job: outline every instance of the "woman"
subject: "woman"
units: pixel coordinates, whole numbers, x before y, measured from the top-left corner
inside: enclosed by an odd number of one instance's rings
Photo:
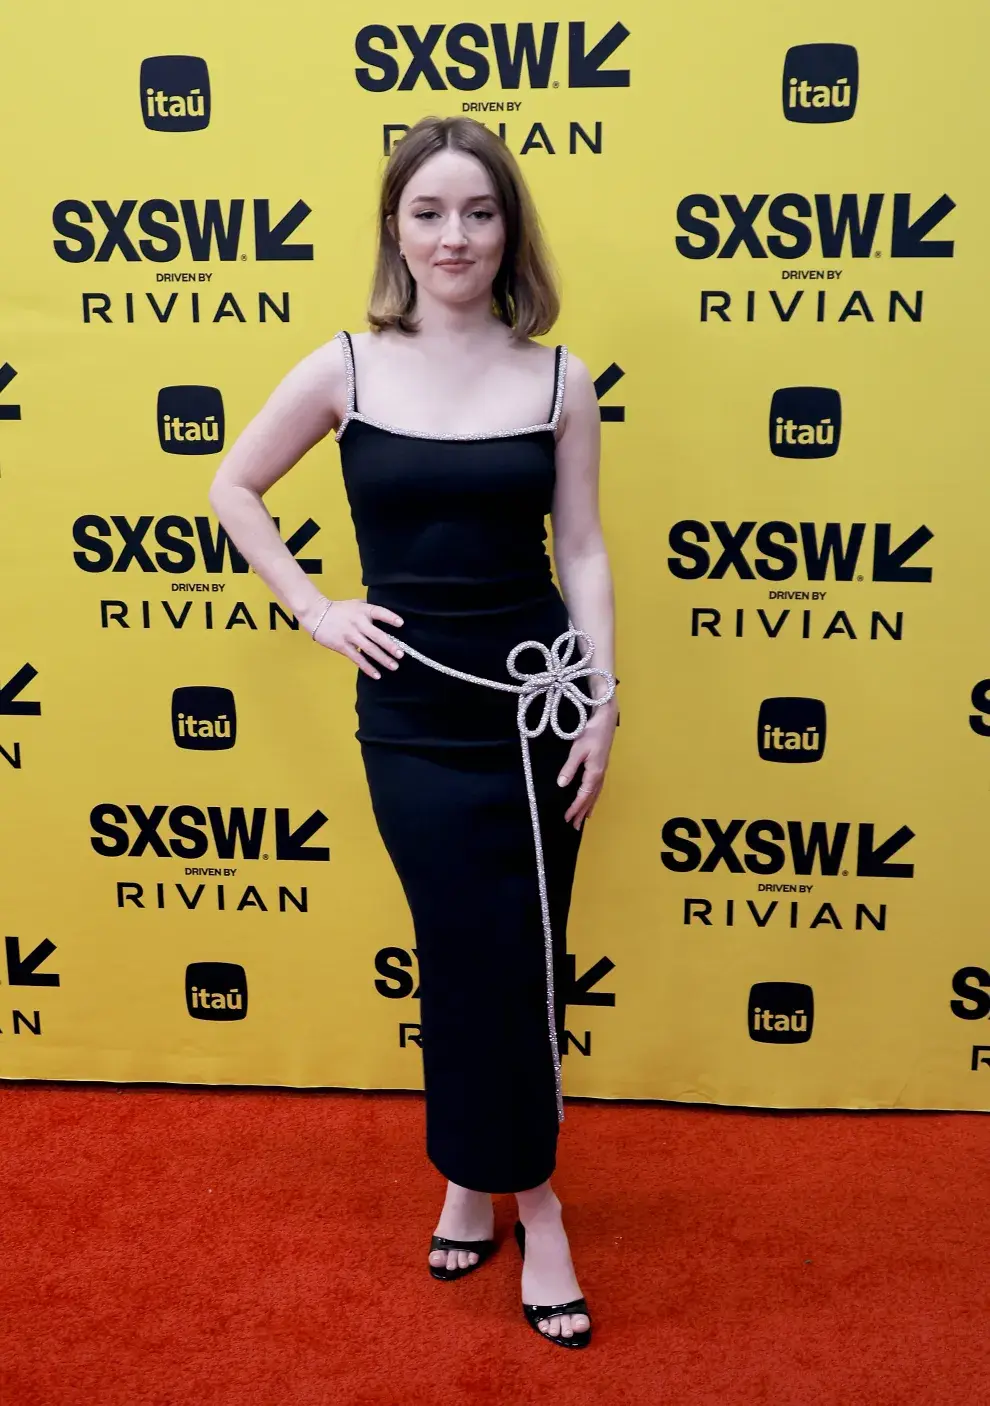
[[[209,495],[212,508],[242,553],[317,642],[357,664],[357,731],[376,821],[409,903],[417,940],[428,1155],[449,1182],[428,1261],[434,1278],[457,1279],[482,1264],[494,1249],[492,1192],[516,1193],[524,1312],[533,1327],[562,1346],[585,1346],[591,1322],[575,1274],[558,1200],[549,1183],[556,1157],[566,921],[582,827],[600,795],[618,714],[612,674],[614,592],[598,512],[599,413],[592,379],[579,359],[531,340],[551,329],[559,306],[533,205],[515,161],[501,141],[474,120],[426,118],[392,152],[381,185],[378,256],[368,317],[372,331],[353,337],[342,331],[292,368],[222,461]],[[261,497],[313,444],[335,430],[368,598],[328,602],[284,547]],[[567,697],[554,729],[519,744],[555,691]],[[526,675],[543,672],[559,682],[535,701],[524,696]],[[560,596],[544,546],[550,512]],[[569,683],[561,673],[576,642],[581,658]]]

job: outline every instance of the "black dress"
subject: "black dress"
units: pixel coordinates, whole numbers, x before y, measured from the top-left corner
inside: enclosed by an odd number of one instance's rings
[[[409,904],[416,938],[428,1156],[443,1176],[469,1189],[513,1193],[549,1179],[555,1167],[559,1113],[548,998],[548,967],[531,821],[516,716],[517,696],[449,677],[404,653],[395,672],[381,666],[379,680],[357,671],[357,729],[376,822]],[[395,610],[404,625],[376,624],[433,660],[486,679],[514,682],[505,665],[512,647],[526,639],[550,644],[570,626],[567,608],[554,582],[545,544],[555,478],[555,432],[563,397],[567,350],[558,346],[547,422],[517,430],[470,436],[426,436],[368,419],[358,409],[351,338],[340,332],[348,370],[349,404],[336,438],[369,602]],[[541,833],[553,946],[554,1029],[563,1047],[566,926],[581,832],[562,818],[577,793],[581,770],[565,788],[555,781],[572,745],[548,729],[529,743]],[[546,667],[542,655],[533,649],[521,651],[516,666],[531,673]],[[559,720],[566,731],[577,725],[577,711],[564,701]],[[538,718],[542,702],[533,702],[531,722]]]

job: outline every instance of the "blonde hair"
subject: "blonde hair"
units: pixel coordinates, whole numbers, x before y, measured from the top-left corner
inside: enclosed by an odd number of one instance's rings
[[[375,332],[395,327],[408,334],[419,330],[414,316],[416,285],[399,253],[397,242],[389,228],[389,219],[395,220],[402,191],[416,170],[431,156],[443,150],[460,151],[477,159],[491,176],[505,226],[506,238],[502,261],[492,285],[494,314],[521,340],[547,333],[556,321],[561,307],[557,282],[534,203],[517,162],[503,141],[479,122],[467,117],[443,118],[432,116],[420,119],[394,147],[382,177],[378,219],[378,249],[367,315],[368,323]]]

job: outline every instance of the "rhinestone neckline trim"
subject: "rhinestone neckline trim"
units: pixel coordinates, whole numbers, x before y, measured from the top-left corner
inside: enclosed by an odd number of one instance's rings
[[[353,359],[347,334],[342,331],[337,333],[335,339],[341,342],[344,355],[347,381],[347,410],[335,435],[335,441],[340,441],[349,423],[356,420],[397,436],[436,441],[461,441],[465,442],[502,439],[540,432],[556,430],[563,402],[568,354],[566,346],[562,346],[552,415],[549,421],[508,430],[465,433],[432,433],[399,427],[375,419],[356,410],[356,385]]]

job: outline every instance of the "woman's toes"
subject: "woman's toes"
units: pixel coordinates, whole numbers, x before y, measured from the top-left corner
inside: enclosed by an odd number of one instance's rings
[[[479,1257],[476,1252],[468,1252],[468,1265],[473,1265],[478,1263]]]
[[[555,1317],[549,1320],[539,1320],[538,1325],[541,1331],[550,1336],[557,1337],[560,1333],[560,1317]]]
[[[575,1333],[582,1333],[587,1331],[590,1327],[590,1319],[584,1314],[570,1315],[570,1323]]]
[[[447,1252],[440,1250],[430,1252],[429,1258],[430,1264],[436,1267],[444,1267],[447,1259]]]

